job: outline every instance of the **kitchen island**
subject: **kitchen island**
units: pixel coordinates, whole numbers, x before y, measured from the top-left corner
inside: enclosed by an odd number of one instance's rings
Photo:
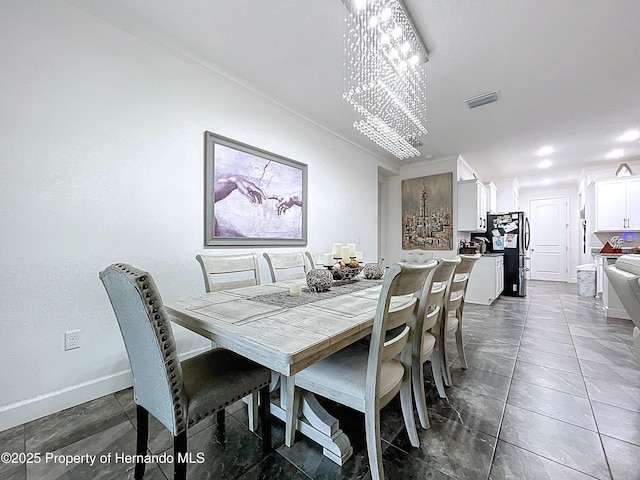
[[[609,280],[606,275],[602,275],[602,296],[605,315],[610,318],[618,318],[631,320],[631,318],[622,304],[622,303],[612,287]],[[610,265],[614,265],[617,259],[623,255],[622,253],[618,254],[608,253],[598,253],[594,255],[599,269],[603,269]]]

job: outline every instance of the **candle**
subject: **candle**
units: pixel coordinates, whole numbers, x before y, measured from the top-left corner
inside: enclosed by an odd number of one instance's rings
[[[355,251],[355,255],[356,259],[358,262],[362,262],[363,260],[363,252],[361,251]]]
[[[341,256],[343,261],[347,262],[349,261],[349,257],[350,249],[348,246],[342,246],[342,252]]]
[[[349,257],[355,257],[355,243],[348,243],[347,246],[349,249]]]
[[[332,250],[333,259],[334,258],[341,258],[342,254],[342,245],[339,243],[333,243]]]
[[[327,253],[323,254],[323,265],[327,267],[333,265],[333,259],[335,255],[332,253]]]
[[[296,284],[289,286],[289,295],[292,296],[298,297],[301,296],[302,289],[301,285],[297,284]]]

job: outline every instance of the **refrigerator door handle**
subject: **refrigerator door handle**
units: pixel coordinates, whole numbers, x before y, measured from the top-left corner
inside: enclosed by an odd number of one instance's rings
[[[528,217],[525,217],[525,243],[524,247],[526,251],[527,250],[529,249],[530,239],[530,225]]]

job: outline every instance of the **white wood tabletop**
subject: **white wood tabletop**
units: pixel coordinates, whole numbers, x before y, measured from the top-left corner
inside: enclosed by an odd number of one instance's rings
[[[380,282],[369,282],[373,286],[361,285],[364,289],[340,295],[340,287],[333,286],[334,297],[291,307],[280,304],[271,304],[251,299],[257,296],[272,293],[288,293],[291,284],[303,284],[303,279],[202,294],[164,303],[173,322],[213,340],[220,347],[229,349],[286,376],[291,376],[315,362],[345,347],[370,333],[381,287]],[[315,295],[303,286],[303,296]],[[410,299],[396,299],[395,304],[401,305]]]

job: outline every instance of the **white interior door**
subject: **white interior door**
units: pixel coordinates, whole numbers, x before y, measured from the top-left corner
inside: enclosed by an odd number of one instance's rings
[[[530,247],[531,263],[531,280],[567,281],[568,269],[567,226],[567,197],[556,197],[552,198],[530,200],[529,205],[531,232],[531,243]]]

